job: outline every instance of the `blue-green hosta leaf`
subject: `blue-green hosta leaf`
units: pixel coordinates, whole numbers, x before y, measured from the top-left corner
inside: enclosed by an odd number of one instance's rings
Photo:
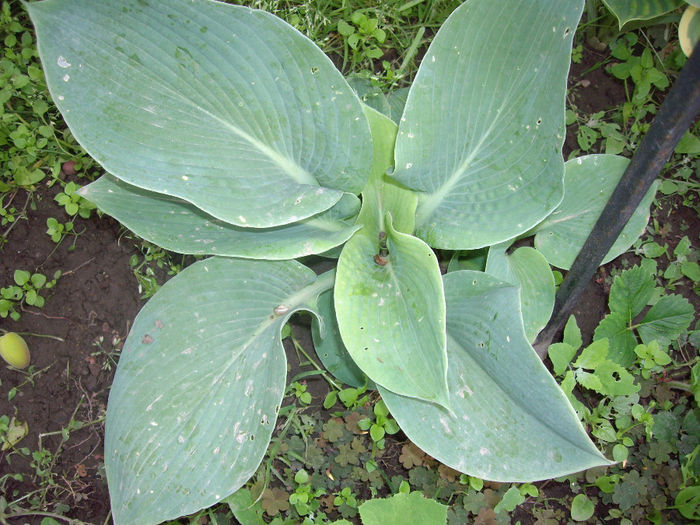
[[[342,382],[355,387],[359,387],[367,384],[367,377],[358,367],[350,356],[342,341],[337,323],[337,319],[333,299],[333,290],[328,290],[320,295],[317,302],[318,317],[312,319],[311,331],[315,350],[324,367]]]
[[[585,242],[595,223],[629,163],[629,159],[619,156],[602,154],[585,156],[570,160],[566,164],[565,187],[565,197],[556,210],[534,229],[535,234],[535,246],[553,266],[568,270]],[[625,252],[641,234],[646,226],[650,213],[649,209],[658,184],[654,183],[601,263],[605,264]]]
[[[322,253],[345,242],[360,227],[351,225],[350,219],[358,213],[360,206],[359,199],[347,192],[334,207],[317,215],[292,224],[267,229],[244,228],[216,219],[187,202],[177,198],[144,190],[126,183],[110,175],[106,175],[80,190],[80,194],[143,238],[169,250],[180,253],[216,255],[275,260],[291,259],[307,255]]]
[[[114,523],[155,524],[208,507],[240,488],[256,470],[266,451],[285,389],[286,359],[279,334],[290,313],[300,308],[312,309],[318,294],[332,284],[332,275],[318,278],[310,269],[291,261],[278,262],[220,258],[212,258],[194,264],[165,284],[140,312],[125,343],[109,398],[105,435],[105,459]]]
[[[394,144],[396,139],[397,127],[393,121],[378,111],[368,106],[364,106],[366,117],[369,122],[374,145],[372,170],[368,181],[362,193],[363,202],[361,211],[357,222],[363,225],[365,233],[376,237],[380,231],[384,231],[384,221],[387,213],[391,214],[394,228],[403,233],[412,233],[415,225],[415,214],[417,203],[417,198],[414,192],[405,188],[386,176],[393,163]]]
[[[477,250],[461,251],[455,251],[452,256],[448,264],[447,272],[462,270],[466,270],[485,271],[489,249],[487,248]]]
[[[484,479],[499,481],[529,481],[559,476],[608,463],[587,436],[568,400],[542,363],[525,337],[519,312],[517,288],[482,272],[458,271],[444,275],[447,309],[449,401],[452,412],[436,405],[398,395],[379,387],[380,393],[391,413],[410,440],[430,455],[456,470]]]
[[[518,286],[520,290],[520,302],[524,326],[528,341],[533,342],[538,334],[546,325],[553,312],[555,293],[555,280],[550,267],[543,255],[533,248],[523,246],[507,256],[508,243],[490,247],[488,254],[486,272],[502,280]]]
[[[340,333],[347,350],[360,369],[375,382],[394,392],[447,406],[447,357],[445,347],[445,305],[439,266],[434,252],[420,239],[395,231],[389,215],[385,222],[388,253],[381,265],[378,261],[377,238],[362,228],[345,245],[339,259],[334,292],[334,299]]]
[[[660,16],[676,9],[685,4],[685,0],[602,0],[606,6],[618,20],[620,29],[628,22],[635,20],[649,20]]]
[[[452,249],[474,249],[508,240],[532,228],[556,207],[563,195],[563,161],[560,150],[565,136],[565,97],[572,38],[584,4],[579,0],[561,0],[538,2],[471,0],[457,8],[439,30],[423,60],[408,96],[396,143],[396,169],[394,177],[408,187],[421,192],[416,219],[417,234],[433,247]]]
[[[363,525],[401,525],[408,523],[415,525],[443,525],[447,523],[447,506],[426,497],[420,492],[414,491],[409,493],[398,493],[388,498],[376,498],[366,501],[359,506],[359,512]]]
[[[607,337],[609,344],[609,348],[608,359],[623,366],[627,367],[633,364],[635,360],[635,356],[634,349],[638,342],[634,333],[625,314],[618,312],[613,312],[604,317],[594,331],[594,340],[599,340]]]
[[[40,54],[52,96],[76,138],[105,169],[126,182],[148,190],[179,197],[221,220],[245,227],[271,227],[292,223],[330,208],[346,192],[358,194],[366,182],[371,159],[371,139],[359,100],[327,57],[312,42],[290,26],[269,13],[207,0],[116,0],[102,3],[89,0],[51,0],[27,5],[37,31]]]

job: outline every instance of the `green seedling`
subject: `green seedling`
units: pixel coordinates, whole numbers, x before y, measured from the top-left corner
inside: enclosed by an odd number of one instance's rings
[[[359,428],[368,432],[375,446],[380,450],[385,449],[385,434],[392,435],[397,433],[400,429],[396,421],[389,416],[389,411],[383,401],[379,400],[374,406],[373,412],[375,417],[374,422],[369,418],[365,418],[358,421]]]
[[[9,364],[14,367],[19,369],[26,368],[30,363],[30,353],[27,344],[21,336],[13,332],[9,332],[0,337],[0,356]]]
[[[58,243],[63,239],[64,235],[73,232],[73,222],[69,221],[62,223],[53,217],[49,217],[46,221],[47,228],[46,232],[49,236],[53,242]]]
[[[294,480],[297,485],[294,492],[289,495],[289,502],[295,509],[300,516],[306,516],[318,510],[320,506],[319,498],[327,492],[323,489],[313,489],[310,482],[310,476],[303,468],[294,475]]]
[[[356,388],[350,387],[339,390],[331,390],[325,397],[323,405],[327,410],[331,408],[340,400],[343,405],[348,409],[352,410],[364,405],[369,402],[369,395],[366,393],[367,389],[367,385]]]
[[[345,487],[340,491],[336,493],[334,498],[333,503],[336,507],[340,507],[342,505],[347,505],[351,507],[356,508],[358,504],[357,500],[355,495],[350,487]]]
[[[67,156],[83,161],[88,165],[94,164],[76,143],[73,137],[62,124],[57,126],[57,112],[51,101],[39,61],[33,34],[28,28],[29,24],[26,15],[17,2],[3,1],[0,11],[0,32],[3,36],[0,46],[0,104],[3,108],[0,129],[0,193],[23,188],[31,192],[47,175],[58,176],[62,161]]]
[[[157,274],[157,270],[161,270],[169,276],[173,276],[182,271],[184,260],[179,263],[175,262],[174,257],[161,247],[152,244],[146,241],[141,241],[140,246],[141,257],[137,254],[132,255],[129,260],[129,264],[138,283],[138,290],[143,299],[149,298],[157,292],[161,285],[161,280]]]
[[[383,44],[386,38],[386,34],[384,30],[378,27],[378,19],[369,17],[361,11],[355,11],[350,18],[350,23],[344,20],[340,20],[337,25],[338,33],[343,37],[345,45],[344,62],[347,62],[348,50],[351,55],[351,66],[353,67],[366,60],[371,64],[372,60],[380,58],[384,52],[380,49],[379,45]]]
[[[79,215],[82,219],[89,219],[91,212],[97,206],[81,197],[77,192],[81,188],[73,182],[69,182],[65,186],[62,192],[56,195],[55,199],[60,205],[64,207],[67,214],[71,216]]]
[[[672,360],[668,353],[660,347],[658,341],[654,340],[648,344],[641,344],[635,347],[634,351],[637,357],[637,363],[641,369],[641,376],[645,379],[649,379],[652,374],[658,374],[663,372],[665,366],[671,363]]]
[[[641,55],[635,55],[634,48],[638,41],[638,36],[634,33],[627,33],[611,44],[611,52],[613,57],[620,61],[609,66],[608,70],[615,77],[625,81],[628,101],[638,105],[648,100],[653,88],[661,90],[667,89],[670,83],[667,76],[657,68],[650,47],[645,47]],[[629,92],[628,80],[632,82],[634,87],[632,93]]]
[[[45,303],[45,298],[40,294],[42,290],[52,289],[55,285],[62,272],[59,270],[54,273],[53,278],[50,282],[45,275],[40,273],[33,273],[23,270],[15,270],[13,277],[16,285],[0,288],[0,317],[4,318],[9,317],[17,322],[21,316],[19,311],[24,305],[33,306],[39,308],[43,307]]]
[[[307,390],[307,385],[301,382],[295,381],[290,384],[287,390],[288,394],[292,394],[304,405],[308,405],[312,402],[312,398],[311,394]]]

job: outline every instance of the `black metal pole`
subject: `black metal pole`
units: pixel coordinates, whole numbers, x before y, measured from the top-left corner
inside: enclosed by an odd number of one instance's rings
[[[581,293],[589,283],[595,272],[669,158],[684,133],[691,125],[700,110],[700,42],[698,42],[675,83],[662,104],[647,133],[639,145],[631,161],[561,285],[556,295],[553,315],[548,324],[539,335],[534,346],[539,356],[544,359],[548,347],[570,315]]]

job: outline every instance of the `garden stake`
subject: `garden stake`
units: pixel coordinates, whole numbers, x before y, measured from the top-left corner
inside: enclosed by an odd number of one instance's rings
[[[570,315],[578,299],[613,244],[660,172],[685,132],[690,126],[700,110],[700,43],[698,43],[660,109],[600,216],[557,292],[555,300],[554,313],[546,327],[539,335],[534,346],[539,356],[544,359],[548,347]]]

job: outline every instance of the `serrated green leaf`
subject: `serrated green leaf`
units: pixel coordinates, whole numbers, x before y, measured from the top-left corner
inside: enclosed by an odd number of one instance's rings
[[[654,306],[650,309],[637,327],[640,337],[645,344],[649,344],[653,340],[658,340],[660,345],[666,346],[688,329],[694,317],[694,308],[685,298],[679,295],[668,295],[660,298]]]
[[[568,320],[564,328],[563,335],[563,342],[577,349],[580,348],[583,342],[581,332],[578,326],[574,315],[571,315]]]
[[[577,348],[565,343],[554,343],[548,347],[548,356],[553,366],[554,373],[558,376],[564,373],[575,354],[576,354]]]
[[[607,339],[603,338],[594,341],[582,351],[573,366],[591,370],[595,370],[599,365],[605,361],[608,354],[609,347],[609,343]]]
[[[633,331],[629,327],[627,319],[622,314],[613,312],[609,314],[599,323],[594,332],[594,341],[606,338],[609,344],[608,353],[608,359],[621,365],[627,367],[633,364],[635,360],[634,349],[638,343]]]
[[[618,364],[609,360],[604,360],[595,370],[595,375],[600,380],[601,388],[597,391],[601,394],[612,397],[629,395],[640,391],[640,386],[634,383],[634,377],[625,368]]]
[[[692,246],[690,240],[687,235],[680,240],[674,249],[674,256],[677,258],[686,257],[690,254]]]
[[[509,254],[505,254],[510,243],[490,247],[488,254],[486,272],[502,280],[518,286],[520,291],[520,301],[525,330],[529,341],[533,342],[536,338],[538,333],[545,327],[553,312],[555,296],[555,280],[550,266],[542,254],[530,247],[521,247]]]
[[[612,155],[589,155],[570,160],[565,165],[566,172],[564,181],[565,193],[564,199],[554,212],[534,228],[536,249],[542,253],[553,266],[568,270],[587,238],[605,205],[630,161],[626,158]],[[607,263],[626,251],[641,234],[646,226],[649,216],[649,208],[656,190],[656,182],[642,200],[620,235],[604,258],[601,264]]]
[[[271,228],[243,228],[217,219],[183,200],[152,192],[130,185],[110,175],[106,175],[80,190],[81,195],[118,220],[125,226],[147,240],[167,249],[178,253],[227,256],[273,260],[284,260],[325,252],[347,241],[359,227],[352,224],[352,220],[360,208],[359,199],[351,194],[344,194],[340,201],[328,211],[293,224]]]
[[[635,266],[615,277],[611,288],[608,302],[611,312],[617,312],[623,315],[628,322],[638,315],[648,303],[653,294],[655,286],[654,276],[641,267]]]
[[[272,14],[220,2],[172,0],[94,2],[90,0],[55,0],[26,6],[36,27],[40,55],[51,95],[76,139],[108,172],[132,185],[184,199],[212,216],[238,226],[267,228],[292,223],[327,210],[341,198],[343,192],[358,194],[366,182],[371,156],[371,136],[358,99],[330,60],[312,41]]]
[[[641,247],[641,251],[644,256],[654,259],[662,256],[667,253],[667,245],[662,246],[657,243],[653,241],[652,242],[644,243]]]
[[[379,386],[379,391],[391,413],[409,439],[427,453],[447,465],[461,472],[484,479],[499,481],[528,481],[549,478],[607,463],[588,438],[569,402],[526,339],[519,312],[517,288],[482,272],[461,271],[444,274],[448,316],[448,378],[451,411],[427,402],[394,394]]]
[[[441,504],[434,500],[425,498],[420,492],[415,491],[410,493],[399,493],[389,498],[377,498],[366,501],[359,506],[359,510],[363,525],[404,525],[408,521],[415,525],[445,525],[447,518],[447,506]]]
[[[508,240],[530,229],[554,209],[562,197],[563,162],[560,151],[565,133],[565,79],[569,67],[572,38],[584,3],[579,1],[557,0],[546,4],[509,2],[506,9],[500,2],[473,0],[458,7],[440,28],[422,62],[408,96],[396,143],[396,180],[421,193],[416,219],[417,234],[433,247],[451,249],[474,249]]]
[[[575,376],[577,383],[585,388],[599,392],[603,389],[602,383],[599,377],[595,373],[587,372],[583,370],[579,370],[575,372]]]
[[[683,136],[676,147],[674,151],[679,154],[700,155],[700,137],[696,136],[689,131],[687,131]]]
[[[298,263],[212,258],[193,264],[164,285],[139,313],[123,348],[108,402],[105,435],[105,463],[115,523],[155,524],[208,507],[240,488],[255,472],[267,448],[285,388],[286,360],[280,337],[281,328],[291,313],[300,308],[312,309],[318,293],[332,285],[332,274],[317,278],[314,272]]]
[[[687,277],[695,283],[700,282],[700,266],[697,262],[691,261],[686,261],[681,264],[681,273]]]

